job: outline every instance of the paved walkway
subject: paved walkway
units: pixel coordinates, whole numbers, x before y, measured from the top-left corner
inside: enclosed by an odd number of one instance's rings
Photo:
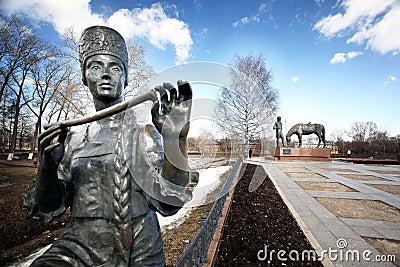
[[[318,162],[282,162],[253,159],[248,163],[259,164],[263,166],[305,233],[316,250],[320,253],[324,252],[324,266],[394,266],[391,262],[378,263],[377,260],[382,259],[387,255],[396,255],[396,264],[400,265],[400,166],[369,165],[345,163],[335,161],[322,163]]]

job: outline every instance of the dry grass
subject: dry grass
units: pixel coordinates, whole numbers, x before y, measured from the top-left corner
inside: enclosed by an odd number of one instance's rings
[[[28,185],[33,181],[36,173],[36,168],[32,167],[14,166],[0,165],[0,175],[2,179],[0,181],[0,265],[13,262],[22,259],[31,254],[34,250],[46,245],[54,240],[65,226],[69,219],[68,213],[50,223],[46,223],[28,218],[26,212],[22,210],[23,198],[23,194],[26,193]]]
[[[185,220],[179,227],[168,230],[163,233],[164,251],[166,259],[166,266],[174,266],[177,261],[183,253],[187,247],[190,242],[197,232],[200,226],[200,216],[203,214],[208,214],[213,204],[214,203],[209,203],[209,204],[202,206],[196,208],[191,211],[189,216]]]

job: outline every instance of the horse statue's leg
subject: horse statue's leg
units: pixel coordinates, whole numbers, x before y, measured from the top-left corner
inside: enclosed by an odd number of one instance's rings
[[[299,146],[299,148],[302,147],[302,136],[299,132],[298,136],[299,144],[298,148]]]
[[[322,135],[318,134],[317,135],[319,141],[318,142],[317,148],[319,148],[321,143],[321,136]]]
[[[291,141],[291,140],[290,136],[286,135],[286,145],[289,146]]]

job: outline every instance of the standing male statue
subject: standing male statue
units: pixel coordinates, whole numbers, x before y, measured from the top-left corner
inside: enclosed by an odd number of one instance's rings
[[[284,140],[284,136],[282,132],[282,126],[281,117],[279,116],[278,115],[277,120],[274,125],[273,128],[276,132],[276,147],[279,148],[279,139],[283,140],[282,141],[282,146],[285,147]]]
[[[36,259],[30,266],[165,266],[165,261],[159,224],[155,211],[167,216],[175,214],[192,196],[192,191],[198,179],[198,173],[188,169],[186,144],[191,108],[192,91],[188,83],[178,81],[178,90],[168,82],[157,88],[157,91],[169,91],[170,98],[165,94],[152,107],[152,125],[141,126],[137,125],[132,109],[91,123],[69,129],[58,123],[45,130],[39,137],[39,164],[36,179],[25,196],[24,207],[29,210],[30,216],[48,221],[63,214],[69,207],[71,211],[72,220],[63,233],[44,254]],[[79,51],[84,84],[88,87],[93,96],[96,112],[122,102],[122,91],[127,84],[128,74],[128,55],[125,41],[119,33],[109,27],[95,26],[84,30],[80,40]],[[179,162],[171,156],[165,157],[164,151],[180,151],[181,155]],[[55,138],[59,140],[55,143],[50,142]]]

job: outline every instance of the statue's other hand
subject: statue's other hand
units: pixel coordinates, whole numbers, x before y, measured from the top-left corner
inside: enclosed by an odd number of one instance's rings
[[[46,129],[38,136],[39,146],[39,168],[42,169],[43,167],[47,170],[53,170],[57,168],[62,159],[64,155],[64,144],[68,131],[68,129],[60,123],[57,123],[43,127]],[[51,142],[57,137],[57,141],[53,143]]]
[[[161,86],[158,86],[154,89],[160,93],[160,102],[157,101],[153,106],[152,111],[152,120],[154,125],[164,138],[167,138],[175,136],[186,139],[190,126],[190,118],[192,103],[192,90],[190,85],[187,81],[185,82],[180,80],[177,82],[178,88],[178,92],[176,89],[171,83],[165,83]]]

